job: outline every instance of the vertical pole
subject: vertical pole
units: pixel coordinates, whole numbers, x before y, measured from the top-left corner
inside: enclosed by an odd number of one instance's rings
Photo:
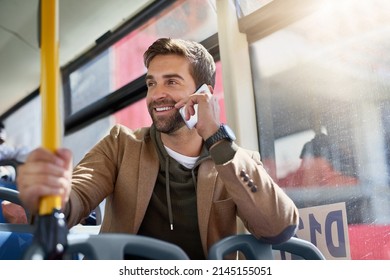
[[[55,153],[60,144],[59,113],[59,74],[58,51],[59,47],[58,40],[58,0],[40,0],[40,22],[41,68],[41,86],[40,91],[42,102],[42,133],[43,147]],[[62,201],[60,196],[46,196],[41,198],[39,207],[39,211],[36,224],[36,230],[33,241],[25,255],[25,259],[62,259],[67,249],[67,239],[68,231],[65,219],[65,215],[61,212]]]
[[[40,91],[42,103],[42,142],[43,147],[53,152],[60,146],[59,111],[59,57],[58,12],[58,0],[41,0],[41,42],[41,84]],[[40,202],[39,213],[43,215],[51,213],[53,209],[61,209],[61,198],[58,196],[48,196],[42,198]]]

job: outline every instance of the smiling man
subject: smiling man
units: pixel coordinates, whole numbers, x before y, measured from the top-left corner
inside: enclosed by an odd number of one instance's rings
[[[40,196],[61,194],[69,227],[77,224],[106,198],[105,216],[100,231],[138,234],[161,239],[178,245],[193,259],[206,259],[211,245],[223,238],[237,233],[236,218],[240,218],[251,233],[273,243],[285,241],[295,234],[298,223],[298,210],[292,201],[271,178],[264,169],[258,152],[241,148],[234,141],[235,137],[227,125],[219,122],[218,104],[212,94],[205,92],[194,93],[201,84],[207,84],[211,93],[215,83],[215,64],[212,57],[203,46],[195,42],[176,39],[162,38],[153,43],[144,54],[144,61],[147,68],[146,82],[148,90],[146,101],[153,122],[152,126],[133,131],[121,125],[114,126],[108,135],[89,152],[73,170],[71,166],[72,158],[70,150],[60,149],[54,154],[42,149],[34,150],[19,171],[18,182],[22,201],[34,213],[37,209]],[[185,105],[185,119],[194,114],[194,104],[198,105],[198,121],[194,128],[188,129],[178,110]]]

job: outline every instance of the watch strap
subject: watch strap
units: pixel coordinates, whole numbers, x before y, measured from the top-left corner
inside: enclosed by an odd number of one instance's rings
[[[224,127],[223,123],[216,132],[211,136],[205,140],[205,144],[207,149],[210,150],[211,147],[216,143],[221,140],[226,139],[230,141],[232,141],[224,128]]]

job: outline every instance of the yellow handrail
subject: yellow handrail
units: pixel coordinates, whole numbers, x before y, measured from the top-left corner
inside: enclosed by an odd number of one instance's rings
[[[59,108],[59,40],[58,27],[59,23],[58,14],[58,0],[41,0],[41,31],[40,35],[41,53],[41,81],[40,92],[42,103],[42,143],[43,147],[53,152],[60,146],[60,130],[59,121],[60,117]],[[54,209],[61,209],[61,196],[46,196],[41,198],[39,209],[39,215],[51,214]]]

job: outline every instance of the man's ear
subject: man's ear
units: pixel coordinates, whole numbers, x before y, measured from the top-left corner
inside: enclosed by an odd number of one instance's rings
[[[214,90],[212,86],[211,85],[207,85],[211,94],[213,94]]]

